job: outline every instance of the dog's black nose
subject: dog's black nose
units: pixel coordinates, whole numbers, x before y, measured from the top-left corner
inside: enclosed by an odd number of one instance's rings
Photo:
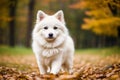
[[[53,37],[53,33],[49,33],[49,37],[52,38]]]

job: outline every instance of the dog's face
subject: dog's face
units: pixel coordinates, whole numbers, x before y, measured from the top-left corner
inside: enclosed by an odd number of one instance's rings
[[[62,32],[59,27],[60,26],[52,25],[46,25],[41,29],[40,33],[41,35],[46,41],[51,42],[55,40],[61,33]]]
[[[55,14],[51,16],[50,16],[46,14],[42,11],[38,11],[37,16],[37,22],[36,20],[37,27],[36,25],[37,29],[37,33],[48,42],[53,42],[59,37],[65,35],[63,34],[67,34],[66,31],[67,33],[66,29],[67,30],[65,26],[64,16],[62,11],[59,11]]]

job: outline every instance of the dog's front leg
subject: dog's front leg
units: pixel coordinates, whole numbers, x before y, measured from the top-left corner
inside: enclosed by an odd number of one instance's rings
[[[36,57],[37,63],[39,68],[40,74],[46,74],[47,73],[46,69],[47,71],[47,67],[42,63],[44,62],[40,59],[39,55],[36,55]]]
[[[39,65],[40,74],[46,74],[47,72],[47,67],[42,64]]]
[[[60,58],[58,59],[53,61],[51,66],[51,70],[50,73],[56,74],[60,71],[61,65],[62,64],[61,61],[62,58]]]

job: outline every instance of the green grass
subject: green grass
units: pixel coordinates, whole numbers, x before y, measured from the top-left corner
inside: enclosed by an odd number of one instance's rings
[[[120,47],[110,47],[108,48],[96,48],[82,49],[76,50],[76,53],[81,54],[93,54],[104,55],[108,56],[107,55],[119,54],[120,56]]]
[[[76,50],[76,52],[74,53],[81,54],[92,54],[105,55],[119,54],[120,54],[120,47],[111,47],[107,48],[96,48],[82,49]],[[5,54],[10,55],[23,55],[32,54],[33,53],[31,48],[20,47],[16,47],[12,48],[7,46],[0,46],[0,55],[5,55],[3,54],[7,55]]]
[[[12,47],[4,46],[0,46],[0,55],[5,55],[3,54],[7,55],[5,54],[10,55],[19,55],[32,54],[33,53],[31,48],[19,47]]]

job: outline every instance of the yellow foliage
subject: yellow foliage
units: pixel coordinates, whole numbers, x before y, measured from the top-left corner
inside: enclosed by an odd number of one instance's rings
[[[44,0],[42,1],[41,1],[43,5],[47,5],[51,2],[57,1],[55,0]],[[38,1],[39,1],[40,0],[38,0]]]
[[[111,16],[112,18],[112,15],[110,11],[109,10],[105,10],[103,13],[103,9],[97,9],[99,10],[86,11],[85,14],[89,16],[91,16],[97,19],[102,18],[107,18]],[[105,13],[105,11],[106,11],[106,12]]]
[[[81,1],[77,3],[69,6],[70,8],[75,9],[82,9],[88,4],[86,2],[82,1]]]
[[[82,29],[88,30],[92,30],[94,32],[98,34],[102,34],[110,36],[110,35],[115,36],[119,35],[117,34],[118,32],[117,28],[118,30],[118,26],[120,26],[120,18],[116,17],[109,17],[111,18],[101,19],[96,20],[94,19],[87,19],[89,18],[84,19],[85,23],[85,24],[82,25]]]
[[[117,14],[119,14],[118,10],[116,14],[113,14],[112,10],[111,12],[111,8],[113,9],[117,8],[115,9],[120,10],[120,4],[119,6],[120,1],[118,0],[83,0],[81,1],[80,1],[77,3],[70,6],[70,8],[77,9],[85,9],[89,10],[84,13],[89,16],[90,16],[89,18],[85,18],[84,21],[85,22],[82,26],[82,29],[89,30],[90,30],[96,33],[97,34],[102,34],[110,36],[118,36],[118,27],[120,27],[120,15]]]

